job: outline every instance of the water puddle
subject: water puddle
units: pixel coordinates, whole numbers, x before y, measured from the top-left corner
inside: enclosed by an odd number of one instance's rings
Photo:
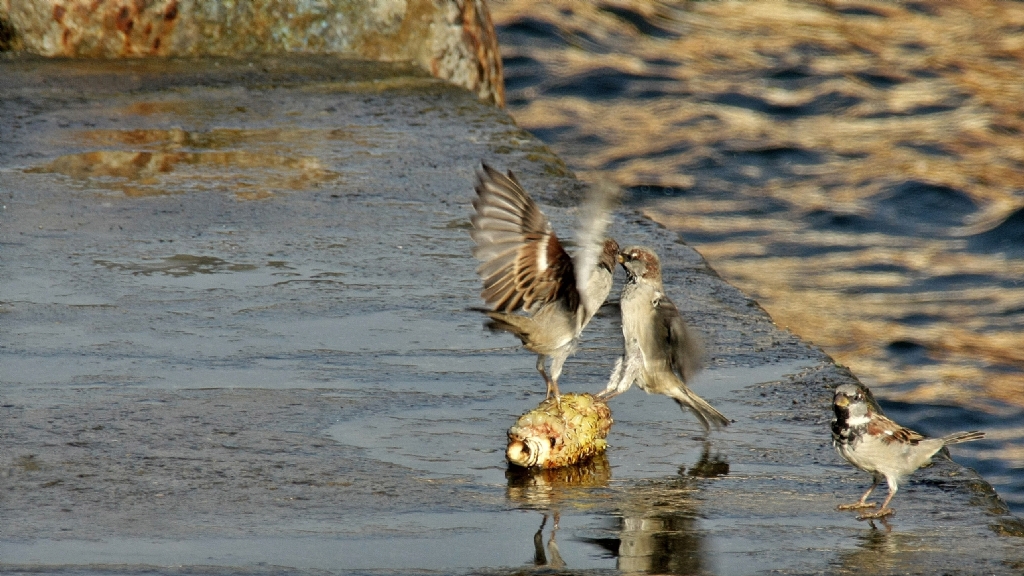
[[[730,467],[728,456],[736,438],[751,435],[758,407],[747,402],[751,386],[783,379],[812,367],[805,361],[753,367],[718,368],[706,371],[694,387],[737,422],[704,443],[699,425],[664,398],[633,390],[613,402],[614,419],[607,454],[583,466],[534,474],[511,473],[504,462],[505,430],[540,394],[532,395],[524,402],[503,394],[483,401],[451,400],[459,406],[434,405],[428,408],[398,408],[385,413],[338,422],[324,432],[338,442],[366,450],[364,455],[410,469],[411,474],[430,482],[453,482],[468,494],[504,494],[505,505],[493,510],[363,514],[338,510],[336,518],[280,526],[289,535],[177,540],[110,538],[94,541],[0,541],[0,554],[8,564],[77,565],[206,565],[211,566],[270,565],[329,570],[460,570],[524,566],[659,573],[754,573],[760,568],[751,551],[764,552],[764,540],[749,533],[776,530],[779,519],[748,516],[707,519],[699,493],[710,488],[700,478],[754,477],[766,471],[745,465]],[[808,515],[786,519],[788,548],[818,546],[824,551],[844,548],[844,533],[821,534],[819,527],[835,520]],[[773,566],[788,565],[783,549],[774,553]],[[617,513],[607,514],[610,497]]]
[[[256,129],[216,128],[206,130],[186,130],[179,127],[119,130],[111,129],[82,130],[74,134],[74,141],[84,146],[106,148],[61,156],[43,164],[25,169],[29,174],[58,174],[72,179],[89,189],[120,193],[129,197],[142,197],[194,192],[231,192],[240,200],[257,200],[270,197],[276,193],[311,189],[337,182],[343,174],[324,165],[321,149],[342,142],[356,147],[355,153],[366,154],[373,144],[367,127],[347,126],[334,128],[278,128]],[[168,115],[170,120],[180,121],[184,110],[175,102],[135,103],[121,112],[131,115]],[[244,107],[239,107],[238,114],[249,113]]]
[[[731,455],[751,449],[743,439],[755,438],[769,450],[788,450],[794,441],[804,444],[825,438],[828,430],[794,426],[772,439],[754,419],[761,410],[750,387],[781,380],[813,367],[805,361],[762,366],[709,369],[693,387],[735,421],[728,429],[713,434],[709,442],[702,440],[699,425],[670,401],[633,390],[612,402],[614,424],[608,439],[609,451],[585,466],[525,475],[508,470],[503,455],[505,440],[502,431],[516,420],[505,397],[460,406],[402,410],[380,417],[360,418],[337,423],[325,432],[336,441],[365,449],[367,454],[436,479],[464,473],[476,485],[504,487],[507,503],[515,509],[534,510],[534,524],[547,522],[536,532],[537,558],[550,566],[553,558],[574,569],[612,567],[625,572],[690,573],[705,571],[740,574],[756,572],[760,563],[754,558],[769,554],[774,566],[789,565],[785,550],[801,550],[801,561],[807,561],[806,549],[819,549],[822,562],[835,550],[848,546],[848,535],[835,529],[836,516],[828,512],[816,514],[798,510],[755,509],[711,520],[705,519],[705,500],[715,496],[697,494],[711,489],[728,490],[738,482],[747,488],[762,483],[796,489],[799,482],[817,483],[821,471],[810,466],[793,470],[791,466],[729,461]],[[510,512],[493,525],[481,529],[492,542],[521,542],[531,534],[528,526],[505,524]],[[780,520],[786,524],[787,546],[773,550],[765,549],[762,532],[777,532]],[[615,498],[616,515],[586,512],[603,496]],[[707,478],[719,478],[719,483],[701,484]],[[547,542],[555,536],[554,556]],[[551,533],[557,516],[560,529]]]
[[[509,398],[502,397],[452,408],[448,406],[407,410],[340,422],[326,430],[326,435],[341,443],[366,449],[375,458],[434,476],[449,476],[455,471],[474,475],[479,483],[493,485],[506,485],[504,451],[506,440],[504,433],[520,414],[510,412]],[[674,476],[687,466],[715,466],[704,442],[693,438],[702,435],[702,430],[688,413],[682,413],[674,402],[634,389],[610,402],[615,422],[609,435],[607,457],[610,463],[610,476],[616,480]],[[707,370],[693,388],[737,422],[725,430],[712,434],[710,447],[729,444],[731,437],[750,433],[746,429],[753,408],[737,401],[734,393],[759,383],[775,381],[809,368],[807,362],[773,364],[754,368],[739,367]],[[534,406],[523,404],[520,413]]]
[[[186,152],[154,152],[98,151],[62,156],[44,165],[28,169],[29,173],[60,174],[82,182],[90,188],[120,192],[129,197],[144,197],[196,191],[233,192],[239,199],[256,200],[271,197],[274,192],[302,190],[325,184],[340,178],[339,173],[326,169],[315,156],[289,156],[240,150],[230,151]]]
[[[51,566],[73,565],[214,566],[228,567],[263,565],[332,571],[347,570],[468,570],[484,567],[510,567],[537,564],[534,537],[544,518],[532,513],[515,512],[511,513],[455,513],[444,515],[382,515],[364,523],[345,523],[332,526],[333,530],[345,533],[334,537],[313,536],[297,537],[256,537],[241,539],[214,538],[181,541],[117,538],[100,541],[66,541],[0,542],[0,556],[7,565],[39,564]],[[615,562],[598,543],[558,546],[560,564],[577,569],[614,569]],[[583,517],[562,517],[559,532],[565,535],[587,529],[590,519]],[[359,531],[382,534],[376,537],[359,537]],[[546,528],[549,535],[554,519],[547,519]]]
[[[150,263],[121,263],[104,260],[95,260],[94,262],[99,265],[115,271],[125,271],[135,274],[147,275],[156,274],[164,274],[176,277],[191,276],[197,274],[212,274],[224,272],[247,272],[256,270],[257,266],[250,264],[240,264],[228,262],[220,258],[209,256],[200,256],[185,254],[177,254],[163,258],[160,262]]]

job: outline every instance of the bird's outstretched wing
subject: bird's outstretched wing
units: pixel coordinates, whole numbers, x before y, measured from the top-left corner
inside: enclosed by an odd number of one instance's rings
[[[472,254],[482,262],[476,270],[483,280],[482,298],[493,310],[510,312],[521,309],[530,312],[559,297],[567,298],[572,309],[578,306],[579,300],[572,260],[555,234],[547,218],[511,172],[505,175],[483,163],[475,187],[477,195],[473,202],[475,212],[471,219],[473,227],[471,235],[476,244]]]
[[[611,222],[611,214],[621,198],[621,189],[606,179],[590,186],[579,212],[579,221],[576,235],[578,247],[574,261],[575,265],[576,281],[582,303],[586,312],[586,318],[592,317],[603,303],[603,299],[599,301],[586,290],[591,276],[597,268],[605,247],[605,234]]]

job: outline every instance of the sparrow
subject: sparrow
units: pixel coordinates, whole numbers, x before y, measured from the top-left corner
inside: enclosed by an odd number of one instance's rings
[[[472,253],[481,263],[476,270],[483,283],[481,297],[490,308],[488,328],[511,333],[520,339],[524,347],[538,355],[536,366],[547,386],[547,397],[559,398],[558,381],[565,361],[575,350],[581,333],[610,293],[619,245],[614,240],[603,238],[618,190],[609,185],[592,186],[581,208],[581,221],[577,234],[578,249],[575,259],[569,256],[547,218],[510,170],[506,175],[483,163],[477,174],[471,236],[476,245]],[[550,372],[544,367],[550,358]]]
[[[896,513],[888,505],[898,490],[900,482],[906,477],[929,462],[933,456],[948,445],[984,438],[984,433],[979,431],[959,432],[938,438],[929,438],[899,425],[883,415],[868,390],[855,384],[843,384],[836,389],[833,401],[832,437],[834,447],[843,458],[856,467],[873,475],[873,484],[856,503],[840,505],[839,510],[874,508],[878,504],[865,502],[884,477],[888,485],[889,493],[878,511],[858,515],[859,520],[882,518]]]
[[[701,338],[683,321],[676,306],[664,292],[660,260],[651,249],[635,245],[620,252],[617,258],[626,272],[627,279],[622,289],[620,303],[624,341],[624,355],[618,359],[606,389],[598,395],[606,400],[627,391],[635,381],[640,388],[649,393],[665,394],[696,415],[706,431],[729,424],[729,420],[711,405],[691,391],[686,384],[703,367],[704,347]]]

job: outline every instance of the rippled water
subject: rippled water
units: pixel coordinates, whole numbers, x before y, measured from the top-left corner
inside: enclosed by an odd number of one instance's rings
[[[503,51],[510,110],[521,126],[542,138],[582,177],[607,176],[629,189],[628,204],[675,231],[700,251],[723,276],[756,298],[780,325],[821,346],[873,388],[899,422],[931,435],[976,426],[989,432],[987,441],[963,445],[960,461],[979,470],[1019,514],[1024,511],[1024,111],[1024,4],[1008,2],[699,2],[603,1],[599,2],[503,0],[491,4]]]

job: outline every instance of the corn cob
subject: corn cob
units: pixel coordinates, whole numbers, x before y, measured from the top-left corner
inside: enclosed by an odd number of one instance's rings
[[[607,444],[605,439],[613,422],[610,410],[604,402],[587,393],[581,394],[569,393],[560,396],[560,403],[553,398],[547,399],[536,408],[523,414],[509,430],[506,457],[510,464],[526,468],[555,468],[576,464],[604,451]]]

